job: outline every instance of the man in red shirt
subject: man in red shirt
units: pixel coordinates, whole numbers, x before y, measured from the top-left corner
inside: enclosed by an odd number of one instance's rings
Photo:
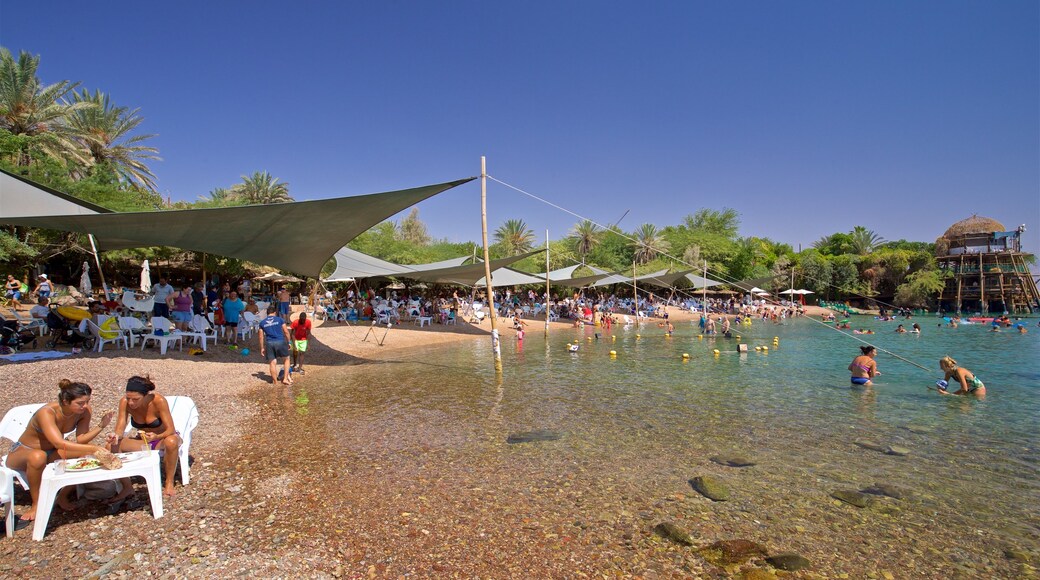
[[[301,374],[305,373],[303,366],[303,358],[307,348],[309,336],[312,326],[311,321],[308,320],[305,312],[301,312],[298,319],[292,322],[291,328],[293,339],[293,347],[292,351],[293,359],[293,367],[295,371]]]

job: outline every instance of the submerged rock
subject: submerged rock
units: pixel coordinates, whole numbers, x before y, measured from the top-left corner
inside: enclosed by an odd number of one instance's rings
[[[507,444],[515,444],[531,442],[551,441],[558,440],[562,437],[562,433],[545,430],[535,430],[510,434],[507,438]]]
[[[805,569],[811,567],[811,562],[801,555],[794,553],[784,553],[768,557],[766,561],[771,565],[778,569],[786,571],[795,571]]]
[[[1004,556],[1010,560],[1023,563],[1028,563],[1031,559],[1030,553],[1024,550],[1012,547],[1004,549]]]
[[[902,489],[893,485],[882,483],[875,483],[874,485],[860,490],[863,493],[874,495],[884,496],[900,500],[906,497],[906,492]]]
[[[838,490],[831,492],[830,496],[859,508],[865,508],[871,505],[876,501],[874,498],[867,494],[852,490]]]
[[[735,455],[717,455],[710,458],[710,460],[718,464],[733,467],[747,467],[756,465],[756,462],[743,456]]]
[[[700,550],[701,556],[713,564],[721,566],[739,564],[756,557],[763,557],[767,555],[766,549],[761,545],[749,540],[741,539],[718,541]]]
[[[714,501],[728,501],[730,494],[728,487],[720,481],[710,476],[699,476],[688,480],[693,489],[708,498]]]
[[[889,455],[902,456],[906,456],[910,454],[910,449],[905,447],[892,445],[887,447],[884,452]]]
[[[677,525],[671,522],[663,522],[656,525],[653,529],[654,533],[661,537],[686,546],[692,546],[694,542],[692,538],[687,532]]]
[[[854,444],[862,448],[875,451],[881,452],[883,453],[887,451],[888,447],[871,441],[863,440],[855,440]]]
[[[934,432],[934,428],[928,426],[912,424],[905,425],[905,429],[913,433],[918,434],[930,434]]]

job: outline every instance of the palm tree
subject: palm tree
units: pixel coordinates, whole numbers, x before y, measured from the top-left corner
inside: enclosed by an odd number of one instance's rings
[[[738,231],[740,222],[739,213],[731,208],[725,208],[721,211],[706,209],[700,209],[693,215],[687,215],[683,221],[683,226],[692,231],[704,231],[730,238],[735,237]]]
[[[73,104],[85,103],[92,106],[75,110],[69,113],[68,124],[75,134],[77,140],[87,148],[94,164],[109,164],[121,180],[139,185],[156,193],[155,177],[146,164],[144,160],[159,160],[157,148],[141,145],[141,142],[156,135],[129,135],[144,119],[138,114],[139,109],[129,110],[125,107],[116,107],[109,101],[109,96],[98,91],[92,94],[85,90],[81,93],[73,92]]]
[[[534,237],[533,233],[522,220],[509,219],[494,232],[493,236],[496,242],[504,246],[509,256],[518,255],[530,251],[532,247]]]
[[[199,196],[199,201],[211,205],[219,207],[230,205],[237,199],[234,193],[228,189],[224,188],[216,188],[205,196]]]
[[[15,135],[24,135],[32,138],[33,144],[44,154],[81,163],[86,163],[86,155],[65,120],[70,113],[94,106],[88,103],[65,103],[60,101],[80,84],[62,81],[43,87],[36,75],[40,59],[23,50],[16,61],[8,49],[0,47],[0,127]],[[28,165],[31,159],[28,149],[20,152],[17,161],[18,165]]]
[[[590,220],[586,219],[576,224],[571,231],[571,237],[575,243],[575,248],[584,263],[587,256],[595,247],[599,242],[599,237],[598,226]]]
[[[277,178],[272,177],[267,171],[261,172],[257,171],[250,176],[242,176],[243,182],[232,186],[231,190],[234,195],[239,196],[249,204],[274,204],[294,201],[288,192],[288,183],[279,183]]]
[[[635,233],[636,240],[632,243],[635,251],[634,257],[637,264],[644,264],[654,259],[658,254],[667,252],[670,247],[669,241],[665,240],[654,224],[644,223]]]
[[[852,249],[856,254],[863,255],[870,254],[875,248],[886,241],[882,237],[873,231],[869,230],[862,226],[855,226],[853,230],[850,232]]]

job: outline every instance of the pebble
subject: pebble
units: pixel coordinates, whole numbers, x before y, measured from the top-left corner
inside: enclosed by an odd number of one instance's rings
[[[733,467],[747,467],[756,465],[756,462],[743,456],[735,455],[717,455],[710,458],[710,460],[718,464]]]
[[[562,437],[562,433],[546,430],[535,430],[510,434],[505,441],[509,444],[516,444],[532,442],[553,441],[558,440]]]
[[[786,571],[797,571],[811,567],[811,562],[801,555],[794,553],[783,553],[765,558],[768,563],[778,569]]]
[[[692,546],[694,542],[691,536],[687,532],[677,525],[671,522],[661,522],[653,528],[654,533],[659,536],[685,546]]]
[[[689,483],[694,490],[706,497],[714,501],[727,501],[730,497],[730,492],[726,485],[720,481],[710,476],[698,476],[689,480]]]
[[[871,505],[876,501],[874,498],[867,494],[852,490],[838,490],[831,492],[830,496],[859,508],[865,508]]]
[[[890,484],[880,483],[876,483],[869,487],[862,489],[860,492],[875,495],[879,495],[901,500],[906,496],[906,492],[902,489]]]

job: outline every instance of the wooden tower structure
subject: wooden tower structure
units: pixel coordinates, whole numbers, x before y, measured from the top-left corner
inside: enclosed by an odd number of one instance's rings
[[[936,258],[940,269],[948,273],[945,286],[940,297],[940,307],[947,312],[980,313],[984,316],[991,312],[1001,313],[1022,314],[1040,311],[1040,294],[1027,262],[1033,255],[1022,251],[1021,236],[1026,230],[1025,224],[1010,232],[999,221],[974,215],[952,225],[936,242]]]

